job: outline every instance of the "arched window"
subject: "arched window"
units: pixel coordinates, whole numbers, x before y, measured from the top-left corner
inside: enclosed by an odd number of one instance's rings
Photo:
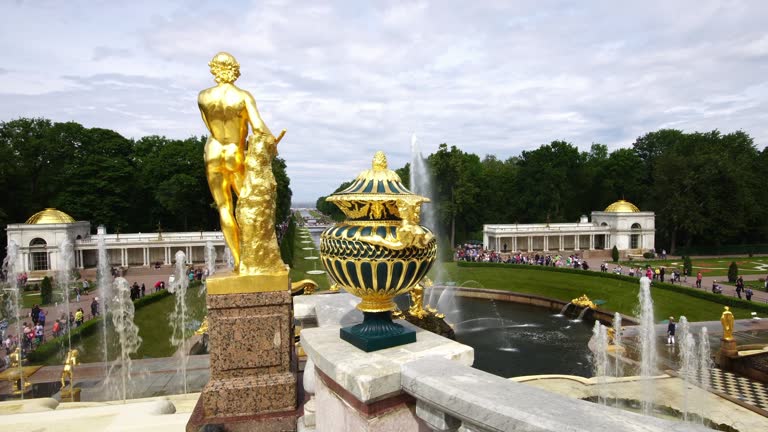
[[[77,235],[76,240],[81,240],[82,238],[82,236],[81,235]]]
[[[33,271],[45,271],[49,270],[48,254],[46,249],[47,243],[43,238],[35,238],[29,243],[30,251],[30,266]]]
[[[602,222],[600,226],[602,227],[606,227],[608,226],[607,222]]]
[[[641,248],[641,235],[635,231],[641,231],[641,226],[638,222],[631,225],[631,230],[634,232],[630,236],[630,249],[637,249]]]

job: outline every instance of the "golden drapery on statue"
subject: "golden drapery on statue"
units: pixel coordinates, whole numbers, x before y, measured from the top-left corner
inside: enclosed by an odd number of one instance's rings
[[[277,156],[277,146],[285,133],[284,129],[277,138],[273,135],[261,118],[252,95],[233,84],[240,75],[240,65],[231,54],[220,52],[214,56],[209,65],[217,85],[199,92],[198,103],[203,120],[210,133],[204,152],[207,180],[219,212],[222,232],[233,256],[235,272],[244,275],[271,275],[286,274],[287,270],[281,258],[275,231],[276,182],[271,168],[272,160]],[[237,209],[233,208],[233,191],[237,197]],[[249,124],[253,132],[248,136]]]

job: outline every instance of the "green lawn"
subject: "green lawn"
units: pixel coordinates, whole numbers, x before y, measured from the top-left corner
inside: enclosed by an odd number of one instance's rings
[[[174,309],[175,295],[170,295],[162,299],[139,308],[135,314],[135,323],[139,328],[139,336],[143,339],[139,351],[130,357],[134,358],[154,358],[171,356],[177,349],[169,342],[172,330],[169,318]],[[92,334],[83,337],[75,336],[72,341],[73,348],[78,348],[80,352],[80,361],[84,363],[103,361],[102,346],[102,329],[99,323],[99,328]],[[206,313],[205,296],[198,296],[199,286],[191,286],[187,293],[188,314],[191,322],[185,333],[190,337],[196,329],[193,324],[201,322]],[[107,326],[108,352],[111,361],[117,354],[119,340],[109,320]],[[45,364],[59,364],[63,363],[63,359],[53,355],[46,360]],[[61,349],[60,353],[64,353],[67,349]]]
[[[42,303],[41,296],[39,292],[24,292],[22,295],[22,308],[31,308],[36,304],[41,305]]]
[[[592,300],[601,299],[608,301],[602,308],[630,315],[636,316],[637,298],[640,284],[593,276],[533,270],[517,269],[511,264],[509,268],[489,267],[459,267],[454,263],[444,263],[443,265],[449,280],[455,281],[459,285],[488,288],[535,294],[567,301],[585,294]],[[718,320],[723,310],[722,305],[686,295],[659,289],[652,289],[656,320],[661,321],[671,316],[685,315],[690,321]],[[739,308],[731,308],[736,318],[750,318],[750,310]]]
[[[297,226],[296,237],[295,235],[293,265],[290,271],[291,282],[295,282],[305,279],[313,279],[318,285],[320,290],[324,290],[330,288],[330,282],[327,274],[313,275],[305,273],[310,270],[323,270],[323,267],[319,259],[315,260],[308,260],[304,258],[309,256],[319,257],[319,252],[314,243],[309,239],[305,239],[304,235],[310,235],[306,228]],[[312,248],[312,250],[303,250],[303,248]],[[305,241],[309,241],[309,243],[301,243]]]
[[[704,276],[726,276],[728,272],[728,267],[732,261],[736,261],[740,274],[768,274],[768,257],[751,257],[732,257],[712,258],[692,259],[693,276],[700,270]],[[622,266],[640,266],[644,268],[648,265],[654,267],[678,268],[682,271],[684,261],[680,260],[652,260],[646,261],[642,260],[629,262],[629,261],[621,262]]]

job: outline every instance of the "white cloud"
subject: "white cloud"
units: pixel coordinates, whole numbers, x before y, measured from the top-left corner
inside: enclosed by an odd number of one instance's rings
[[[586,150],[593,141],[615,147],[629,145],[638,135],[664,126],[693,130],[747,130],[762,148],[768,137],[768,125],[763,122],[768,103],[768,35],[764,29],[768,8],[759,3],[700,1],[626,3],[561,1],[549,3],[533,1],[508,2],[410,1],[378,3],[342,1],[317,4],[287,1],[137,1],[120,3],[73,0],[3,4],[0,16],[0,47],[5,55],[0,67],[0,119],[37,115],[115,129],[128,136],[159,134],[182,138],[205,133],[194,101],[199,90],[214,84],[205,64],[218,50],[230,51],[239,58],[243,75],[237,84],[253,93],[265,120],[273,130],[289,129],[281,146],[297,201],[313,201],[368,167],[374,150],[387,150],[392,168],[408,161],[411,133],[417,132],[424,152],[433,152],[442,141],[479,154],[495,153],[502,159],[555,139],[569,140]]]

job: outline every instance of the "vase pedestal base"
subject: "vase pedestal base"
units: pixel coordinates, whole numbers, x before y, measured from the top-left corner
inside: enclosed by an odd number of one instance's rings
[[[391,317],[391,312],[364,312],[364,321],[360,324],[352,326],[346,327],[340,329],[340,338],[345,341],[366,352],[370,352],[411,343],[416,342],[416,332],[412,329],[400,325],[392,322]]]

